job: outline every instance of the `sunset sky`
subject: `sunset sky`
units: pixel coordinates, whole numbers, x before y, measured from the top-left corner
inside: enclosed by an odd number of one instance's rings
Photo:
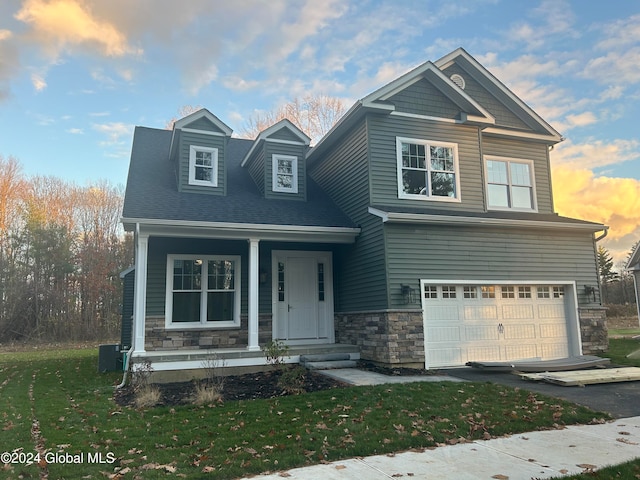
[[[348,105],[428,59],[434,61],[461,45],[567,138],[552,151],[553,183],[558,214],[609,224],[610,231],[603,243],[618,261],[624,260],[632,245],[640,236],[640,3],[626,0],[524,1],[502,0],[452,1],[354,0],[237,0],[233,2],[210,0],[2,0],[0,7],[0,156],[18,158],[26,175],[54,175],[82,184],[103,179],[125,185],[134,125],[163,128],[183,105],[202,105],[239,133],[254,113],[271,110],[290,99],[312,92],[343,98]]]

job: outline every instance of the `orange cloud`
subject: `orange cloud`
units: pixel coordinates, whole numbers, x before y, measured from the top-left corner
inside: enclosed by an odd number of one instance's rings
[[[85,3],[81,0],[26,0],[21,10],[14,16],[19,20],[29,24],[33,27],[33,35],[39,43],[43,45],[55,59],[62,49],[80,46],[98,50],[103,55],[115,57],[140,53],[140,51],[129,46],[126,36],[113,25],[94,17]]]
[[[552,167],[555,208],[560,215],[602,223],[610,227],[605,245],[609,248],[617,262],[624,259],[634,241],[640,240],[640,180],[632,178],[620,178],[601,176],[596,177],[592,171],[573,167],[568,165],[560,164]]]

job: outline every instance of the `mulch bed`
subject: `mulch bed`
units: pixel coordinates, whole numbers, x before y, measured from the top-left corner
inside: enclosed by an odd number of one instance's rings
[[[289,395],[277,383],[283,371],[276,370],[233,376],[224,377],[224,384],[222,392],[223,401],[231,401],[274,398]],[[190,404],[197,382],[191,381],[187,382],[168,383],[155,385],[161,390],[162,396],[161,405],[169,406]],[[349,385],[312,371],[306,371],[303,386],[305,393],[337,388],[343,388]],[[115,391],[114,398],[116,403],[122,406],[134,406],[134,391],[129,385],[122,389]]]

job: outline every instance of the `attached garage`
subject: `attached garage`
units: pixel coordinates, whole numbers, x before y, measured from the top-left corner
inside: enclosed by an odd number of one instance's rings
[[[530,282],[524,281],[512,282],[470,282],[434,280],[421,280],[421,296],[425,342],[425,365],[426,369],[464,365],[470,361],[513,361],[527,359],[547,360],[580,355],[581,349],[575,284],[571,282]]]

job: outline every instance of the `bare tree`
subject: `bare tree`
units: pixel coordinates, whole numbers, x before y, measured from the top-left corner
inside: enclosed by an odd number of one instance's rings
[[[204,107],[199,106],[185,105],[178,109],[177,116],[172,118],[166,123],[165,128],[167,130],[172,130],[175,122],[186,116],[196,112]]]
[[[303,98],[298,97],[270,112],[257,113],[247,121],[240,135],[245,138],[255,138],[259,133],[281,120],[286,118],[294,124],[310,137],[314,143],[324,136],[346,111],[345,103],[341,99],[321,94],[307,94]]]

